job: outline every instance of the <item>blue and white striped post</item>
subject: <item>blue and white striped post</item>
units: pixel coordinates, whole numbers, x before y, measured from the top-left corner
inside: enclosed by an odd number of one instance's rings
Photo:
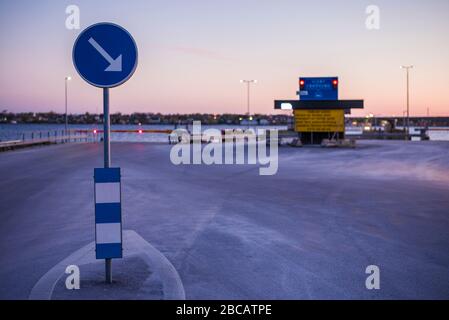
[[[112,283],[111,259],[116,258],[122,258],[122,229],[121,206],[121,179],[120,168],[94,168],[95,195],[95,227],[96,249],[96,259],[106,259],[106,282]]]

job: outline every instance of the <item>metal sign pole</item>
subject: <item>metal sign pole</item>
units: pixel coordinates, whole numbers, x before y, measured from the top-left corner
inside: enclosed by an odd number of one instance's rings
[[[93,24],[80,33],[74,44],[72,55],[75,68],[80,75],[87,83],[103,89],[104,123],[104,168],[94,168],[95,194],[95,241],[96,259],[105,259],[105,277],[106,283],[112,283],[112,259],[123,258],[121,209],[120,168],[111,168],[110,139],[110,131],[109,88],[117,87],[127,81],[133,74],[137,66],[138,54],[136,43],[128,31],[116,24],[104,22]]]
[[[110,124],[109,101],[109,88],[103,88],[103,94],[104,116],[104,168],[110,168],[111,163],[110,152]],[[106,283],[112,283],[112,259],[108,258],[105,261],[105,279]]]
[[[106,168],[110,168],[111,163],[110,159],[110,124],[109,103],[109,88],[103,88],[103,93],[104,115],[104,167]]]

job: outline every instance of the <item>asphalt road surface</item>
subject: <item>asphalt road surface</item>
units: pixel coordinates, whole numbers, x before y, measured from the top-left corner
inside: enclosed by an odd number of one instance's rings
[[[173,165],[169,158],[170,146],[140,143],[112,143],[112,163],[122,168],[123,228],[135,231],[167,257],[175,267],[182,281],[187,299],[418,299],[449,299],[449,142],[393,142],[360,142],[357,149],[279,148],[279,170],[275,176],[259,176],[259,165]],[[0,153],[0,299],[27,299],[33,286],[53,266],[94,239],[93,167],[102,167],[102,144],[66,144]],[[367,290],[365,270],[370,264],[380,267],[380,290]]]

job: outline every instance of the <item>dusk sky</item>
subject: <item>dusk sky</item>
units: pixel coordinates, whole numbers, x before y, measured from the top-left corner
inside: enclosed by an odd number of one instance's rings
[[[340,80],[340,99],[365,99],[365,109],[353,114],[400,115],[405,108],[405,72],[399,65],[412,64],[416,66],[411,72],[411,115],[425,115],[429,107],[431,115],[449,115],[449,0],[416,0],[274,1],[237,0],[217,1],[155,1],[143,0],[121,1],[44,1],[0,0],[0,38],[2,45],[0,53],[0,108],[15,112],[30,111],[34,112],[47,111],[64,112],[64,76],[69,75],[74,78],[69,84],[69,113],[102,112],[102,90],[85,83],[75,71],[71,58],[73,42],[83,29],[96,22],[109,21],[122,25],[132,34],[139,48],[139,65],[133,77],[123,85],[111,90],[111,112],[212,113],[246,113],[246,91],[239,79],[256,79],[260,82],[252,90],[252,113],[288,113],[273,110],[273,99],[297,99],[298,81],[299,76],[338,76]],[[68,30],[65,25],[67,5],[79,5],[81,16],[81,30]],[[368,5],[377,5],[380,9],[380,30],[368,30],[364,24],[367,17],[365,10]]]

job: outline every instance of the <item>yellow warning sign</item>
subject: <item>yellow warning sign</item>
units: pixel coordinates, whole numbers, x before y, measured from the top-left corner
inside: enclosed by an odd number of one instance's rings
[[[344,117],[344,110],[294,110],[295,124],[295,132],[345,132]]]

